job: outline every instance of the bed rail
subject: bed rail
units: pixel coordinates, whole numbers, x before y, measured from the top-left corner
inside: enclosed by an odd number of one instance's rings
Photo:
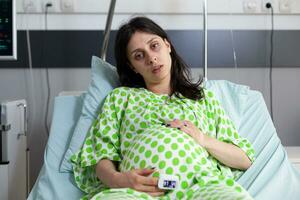
[[[207,0],[203,0],[203,34],[203,47],[204,51],[203,60],[203,75],[204,81],[207,81],[208,77],[207,76],[208,64],[208,60],[207,43],[208,43],[207,40]]]

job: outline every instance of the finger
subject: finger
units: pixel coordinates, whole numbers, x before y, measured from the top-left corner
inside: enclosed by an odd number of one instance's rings
[[[165,193],[167,191],[165,189],[161,189],[157,187],[159,186],[156,186],[157,192],[161,192]]]
[[[135,169],[134,171],[139,175],[143,176],[147,176],[154,172],[156,170],[154,169],[144,168],[146,169]]]
[[[174,124],[172,125],[176,124],[179,124],[181,121],[178,119],[174,119],[171,121],[166,121],[167,124]]]
[[[172,121],[167,121],[165,122],[167,127],[173,127],[175,124],[174,120]]]
[[[187,127],[183,126],[185,127],[181,127],[181,130],[185,133],[192,137],[193,137],[192,131],[191,128]]]
[[[187,120],[185,120],[185,124],[189,127],[194,127],[195,125],[191,122]]]
[[[192,123],[186,120],[181,120],[183,121],[178,121],[178,123],[182,129],[182,127],[193,127],[191,126],[192,124]]]
[[[135,189],[142,192],[149,192],[153,193],[160,192],[157,188],[156,186],[141,185],[140,185],[135,188]]]
[[[153,186],[157,186],[158,184],[158,178],[154,177],[147,177],[141,176],[139,179],[139,183],[143,184],[144,185]]]
[[[162,192],[148,192],[148,194],[154,197],[157,197],[162,196],[166,193]]]
[[[183,126],[181,127],[180,127],[182,131],[188,134],[190,134],[190,132],[191,132],[189,127]]]
[[[173,124],[174,122],[175,126],[179,127],[183,126],[184,123],[185,122],[178,119],[174,119]]]
[[[181,123],[177,121],[172,121],[168,123],[167,124],[166,126],[174,128],[180,128],[181,127]]]

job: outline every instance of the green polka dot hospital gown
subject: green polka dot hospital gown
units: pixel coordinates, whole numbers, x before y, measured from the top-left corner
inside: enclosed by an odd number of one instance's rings
[[[167,127],[164,123],[175,119],[191,121],[204,133],[221,141],[234,144],[242,149],[253,162],[254,158],[254,150],[248,140],[239,136],[233,123],[225,113],[211,91],[204,89],[205,98],[196,101],[185,98],[181,95],[180,97],[156,94],[143,88],[136,88],[120,87],[115,89],[107,96],[101,112],[93,124],[81,150],[71,158],[73,167],[75,180],[79,188],[87,194],[81,199],[206,199],[252,199],[246,190],[235,181],[243,172],[238,170],[229,168],[218,161],[213,157],[190,136],[177,128]],[[179,186],[174,190],[168,190],[164,196],[154,198],[146,193],[136,191],[129,188],[108,189],[97,177],[95,171],[96,164],[101,158],[119,162],[118,170],[122,172],[134,169],[139,169],[155,167],[156,172],[151,175],[158,178],[160,174],[174,175],[179,178]]]

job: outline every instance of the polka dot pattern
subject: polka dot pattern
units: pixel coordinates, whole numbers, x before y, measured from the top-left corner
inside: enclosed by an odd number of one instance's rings
[[[240,138],[234,126],[211,91],[204,90],[206,98],[204,100],[194,101],[188,99],[155,94],[145,89],[141,89],[121,87],[114,90],[106,99],[102,109],[101,113],[91,128],[88,136],[81,151],[72,156],[75,180],[80,189],[89,194],[96,192],[103,191],[93,197],[102,197],[104,191],[108,196],[113,189],[106,189],[96,176],[93,166],[100,160],[104,158],[120,162],[119,167],[120,172],[138,168],[148,168],[155,167],[157,171],[152,176],[157,177],[161,174],[166,174],[178,176],[180,180],[180,184],[176,190],[167,193],[164,197],[174,199],[192,199],[197,196],[210,192],[217,192],[214,190],[210,191],[209,189],[199,193],[201,187],[212,184],[216,185],[222,184],[222,187],[230,188],[236,193],[245,193],[247,192],[232,179],[234,176],[230,168],[219,164],[217,160],[210,156],[206,150],[195,142],[190,136],[180,130],[163,125],[166,121],[170,121],[176,119],[185,120],[189,120],[205,133],[222,141],[232,143],[238,146],[246,152],[250,159],[254,160],[254,151],[250,143],[244,138]],[[128,189],[126,194],[145,199],[152,199],[149,195]],[[220,178],[222,173],[230,179]],[[194,187],[198,187],[197,191]]]

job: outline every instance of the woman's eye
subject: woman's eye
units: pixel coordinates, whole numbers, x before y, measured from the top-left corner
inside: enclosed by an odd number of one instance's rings
[[[135,59],[138,60],[139,60],[143,58],[143,54],[142,53],[139,53],[135,54]]]
[[[159,43],[154,43],[150,46],[154,49],[156,49],[160,46]]]

